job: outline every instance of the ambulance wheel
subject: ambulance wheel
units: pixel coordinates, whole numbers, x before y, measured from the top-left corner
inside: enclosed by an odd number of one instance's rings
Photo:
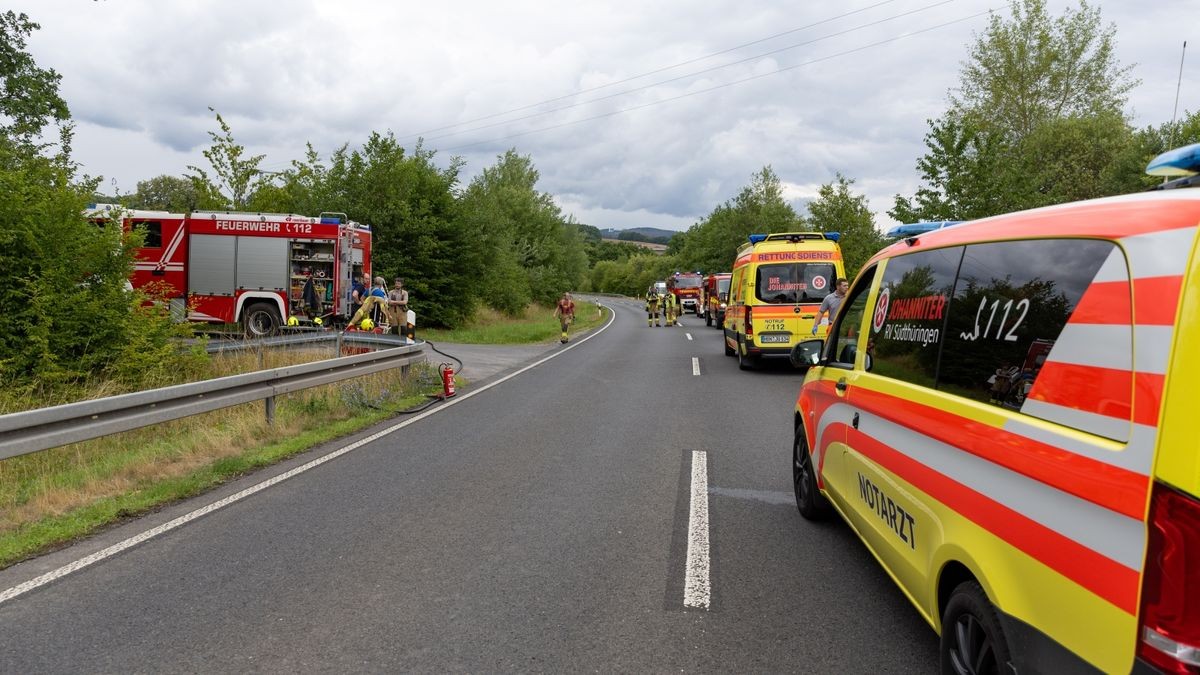
[[[277,311],[273,306],[263,303],[257,303],[248,306],[243,315],[244,334],[249,338],[259,338],[271,336],[278,332],[281,321]]]
[[[954,590],[946,606],[942,621],[942,630],[940,642],[941,672],[965,675],[1006,673],[1010,671],[1011,652],[995,609],[978,583],[973,580],[961,584]]]
[[[738,366],[740,370],[752,370],[756,365],[758,360],[754,357],[751,357],[748,353],[744,341],[739,341],[739,345],[737,350]]]
[[[803,517],[808,520],[823,520],[828,517],[830,510],[830,505],[826,498],[819,493],[817,486],[809,448],[805,431],[803,426],[798,426],[795,433],[793,448],[793,477],[795,497],[798,510]]]

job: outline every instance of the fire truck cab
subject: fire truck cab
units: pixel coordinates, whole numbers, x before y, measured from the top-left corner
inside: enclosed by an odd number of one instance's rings
[[[706,326],[711,326],[715,323],[718,328],[723,327],[729,292],[731,273],[709,274],[705,279],[701,291],[700,315],[704,317]]]
[[[127,231],[142,230],[145,242],[137,252],[131,283],[134,288],[151,290],[168,303],[176,320],[241,325],[248,338],[274,334],[289,318],[311,325],[349,316],[349,292],[356,276],[370,273],[371,228],[346,220],[344,214],[323,214],[317,218],[298,215],[203,211],[179,213],[125,209],[117,205],[97,204],[88,209],[88,217],[98,222],[119,220]]]
[[[669,285],[671,291],[676,297],[676,305],[681,313],[687,310],[699,316],[701,287],[703,283],[703,276],[699,273],[676,273],[672,276],[672,281]]]

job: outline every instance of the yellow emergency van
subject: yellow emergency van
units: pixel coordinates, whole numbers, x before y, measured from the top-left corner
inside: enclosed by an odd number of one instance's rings
[[[857,277],[826,340],[799,343],[792,362],[810,367],[795,405],[793,475],[798,511],[811,520],[834,510],[847,522],[939,635],[943,672],[1200,672],[1200,254],[1200,190],[1171,189],[1056,206],[980,220],[906,238],[877,253]],[[1200,172],[1200,144],[1157,159],[1151,169],[1181,164]],[[1167,186],[1200,183],[1198,175]]]
[[[751,369],[760,357],[771,355],[787,356],[796,342],[812,336],[813,321],[825,296],[835,290],[837,280],[845,275],[837,233],[801,232],[797,233],[753,234],[738,250],[733,269],[723,329],[726,356],[737,356],[740,369]],[[817,334],[824,335],[827,326],[821,326]]]

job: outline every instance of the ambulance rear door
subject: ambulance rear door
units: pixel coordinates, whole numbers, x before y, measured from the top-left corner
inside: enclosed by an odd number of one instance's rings
[[[768,307],[756,307],[754,311],[755,327],[759,343],[765,347],[791,345],[812,335],[812,322],[823,299],[834,289],[837,273],[834,261],[808,262],[780,261],[759,263],[755,271],[755,298],[762,303],[767,303]]]

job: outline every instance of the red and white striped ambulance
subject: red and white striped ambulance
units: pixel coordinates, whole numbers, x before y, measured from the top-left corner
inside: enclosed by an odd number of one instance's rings
[[[827,340],[797,344],[792,361],[811,366],[796,402],[793,477],[799,511],[810,519],[834,509],[845,519],[940,636],[943,672],[1200,672],[1200,258],[1197,254],[1200,190],[1171,189],[1050,207],[971,222],[907,238],[876,254],[855,280]]]

